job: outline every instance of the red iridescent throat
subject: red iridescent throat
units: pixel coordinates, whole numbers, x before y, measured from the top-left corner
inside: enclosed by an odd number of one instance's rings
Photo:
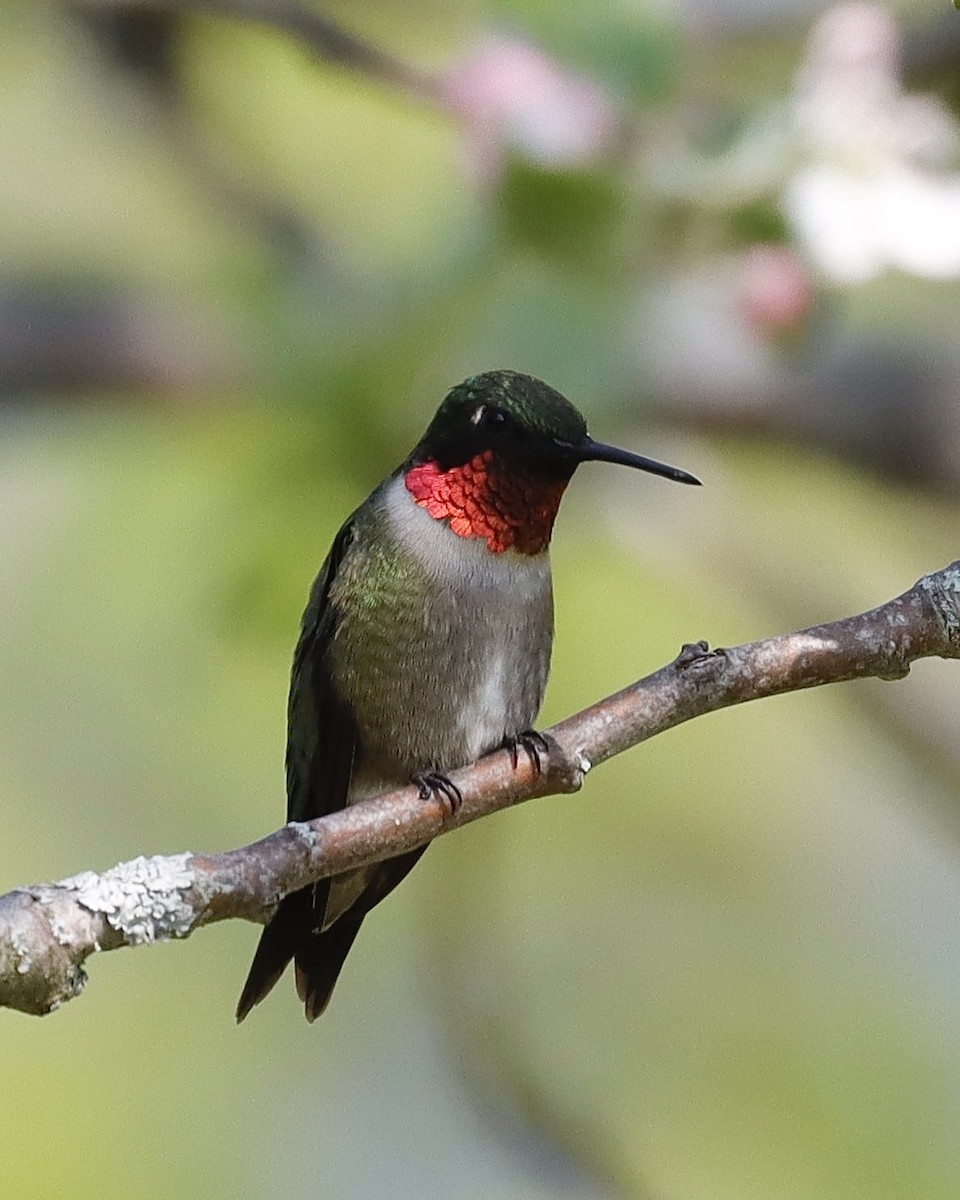
[[[485,538],[490,552],[501,553],[512,547],[524,554],[537,554],[548,544],[560,502],[567,480],[547,481],[515,467],[506,468],[496,460],[493,451],[487,450],[464,464],[445,471],[433,460],[410,468],[405,477],[406,487],[416,502],[436,519],[448,519],[452,531],[464,538]]]

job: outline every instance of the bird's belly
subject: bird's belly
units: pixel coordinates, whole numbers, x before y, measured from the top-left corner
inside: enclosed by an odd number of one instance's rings
[[[532,664],[517,661],[517,655],[511,660],[504,645],[491,645],[472,685],[458,698],[457,715],[458,728],[464,743],[464,753],[467,761],[474,761],[491,748],[500,744],[508,734],[514,734],[533,725],[539,705],[534,706],[533,698],[517,694],[524,675]]]
[[[402,778],[426,769],[446,771],[468,764],[502,743],[505,737],[531,727],[539,709],[548,668],[549,644],[530,644],[528,632],[516,625],[507,630],[475,629],[469,648],[455,635],[424,637],[413,654],[385,656],[375,672],[378,688],[357,687],[352,698],[361,734],[361,756],[376,773]],[[437,624],[429,632],[437,635]]]
[[[359,733],[358,763],[382,778],[403,782],[418,770],[448,771],[471,762],[502,743],[504,738],[532,727],[539,710],[548,673],[552,627],[549,591],[531,612],[524,606],[484,603],[475,596],[468,599],[435,596],[417,603],[417,613],[408,613],[400,628],[389,629],[383,622],[350,630],[337,649],[342,690],[355,712]]]
[[[469,676],[471,682],[461,690],[450,685],[434,694],[407,695],[405,703],[393,711],[403,719],[391,720],[388,711],[360,722],[366,741],[350,785],[348,804],[378,795],[399,783],[406,783],[414,772],[427,769],[446,771],[468,764],[502,743],[506,735],[518,733],[532,726],[538,710],[547,664],[541,662],[537,670],[524,654],[524,662],[509,654],[509,642],[491,640],[485,647],[479,672],[466,662],[469,657],[448,652],[451,675]],[[362,868],[335,877],[331,882],[322,928],[327,929],[355,903],[369,882],[370,868]],[[408,678],[415,674],[416,666],[412,665]]]
[[[330,597],[341,615],[331,651],[337,684],[354,711],[359,732],[358,766],[400,783],[419,770],[448,771],[469,763],[534,723],[545,688],[553,634],[552,589],[547,554],[491,553],[482,539],[460,538],[414,503],[399,478],[385,491],[383,515],[391,534],[377,555],[347,556]]]

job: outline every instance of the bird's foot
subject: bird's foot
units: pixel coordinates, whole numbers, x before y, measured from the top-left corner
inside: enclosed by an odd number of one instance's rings
[[[542,760],[541,756],[549,752],[549,743],[543,734],[531,729],[506,737],[502,746],[510,752],[513,768],[517,769],[519,761],[519,752],[521,747],[528,756],[538,776],[542,773]]]
[[[437,799],[447,810],[448,815],[454,815],[460,808],[463,798],[461,791],[446,775],[435,771],[424,771],[415,773],[412,777],[412,782],[418,787],[421,800]]]

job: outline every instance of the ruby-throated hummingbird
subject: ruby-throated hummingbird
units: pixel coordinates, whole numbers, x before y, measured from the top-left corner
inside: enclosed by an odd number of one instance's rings
[[[306,821],[411,782],[454,803],[460,797],[445,774],[503,746],[525,746],[538,766],[538,736],[532,730],[546,686],[553,636],[553,601],[548,546],[562,494],[579,464],[597,460],[633,467],[688,484],[700,482],[685,472],[590,439],[581,413],[554,389],[529,375],[495,370],[469,379],[449,392],[414,451],[349,518],[337,535],[310,594],[293,663],[288,715],[287,773],[288,821]],[[425,846],[392,859],[321,881],[285,897],[263,933],[237,1008],[238,1021],[266,996],[293,958],[298,992],[311,1022],[323,1011],[364,917],[409,873]]]

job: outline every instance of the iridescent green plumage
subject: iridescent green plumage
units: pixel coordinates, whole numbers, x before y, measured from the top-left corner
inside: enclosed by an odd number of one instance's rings
[[[288,820],[302,821],[318,817],[427,773],[440,777],[530,730],[540,708],[548,672],[553,633],[552,592],[548,553],[491,552],[484,540],[460,535],[417,503],[405,485],[411,464],[432,461],[454,468],[480,451],[494,453],[507,470],[513,463],[554,490],[586,458],[608,458],[679,477],[683,474],[590,441],[578,410],[546,384],[513,372],[493,372],[470,379],[450,392],[415,451],[343,525],[311,591],[294,660],[289,701],[287,764]],[[284,898],[263,934],[237,1008],[238,1021],[269,992],[291,959],[295,960],[298,991],[311,1021],[324,1010],[345,958],[367,913],[401,881],[423,852],[419,850],[312,886]]]

